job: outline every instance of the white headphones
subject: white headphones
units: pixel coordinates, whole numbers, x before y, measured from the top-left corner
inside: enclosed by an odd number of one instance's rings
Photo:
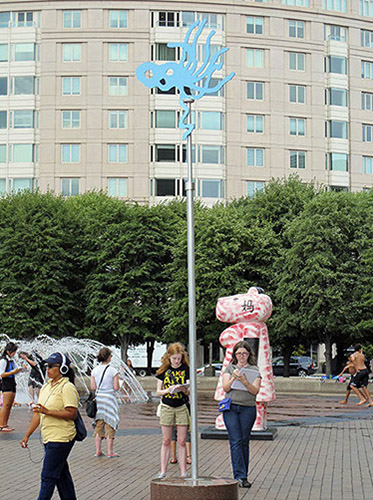
[[[66,363],[66,356],[61,352],[57,352],[61,355],[62,359],[62,363],[59,369],[59,370],[62,375],[66,375],[69,370],[69,368],[67,364]]]

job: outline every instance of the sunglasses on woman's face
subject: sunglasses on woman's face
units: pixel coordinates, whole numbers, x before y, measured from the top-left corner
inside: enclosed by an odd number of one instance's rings
[[[59,364],[49,364],[48,362],[47,367],[49,369],[56,367],[59,367]]]

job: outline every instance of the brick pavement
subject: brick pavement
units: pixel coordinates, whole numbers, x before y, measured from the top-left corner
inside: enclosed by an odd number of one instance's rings
[[[254,484],[250,490],[240,490],[240,500],[371,500],[373,496],[373,419],[366,418],[325,424],[321,421],[314,425],[282,425],[274,442],[257,441],[251,442],[251,470],[249,478]],[[93,458],[94,446],[92,437],[75,445],[69,462],[74,479],[79,500],[149,500],[149,482],[159,469],[160,434],[154,429],[149,430],[133,429],[131,435],[124,435],[123,430],[116,440],[115,450],[122,455],[119,459]],[[0,452],[2,473],[0,477],[0,499],[33,500],[37,498],[41,463],[34,464],[30,461],[29,452],[20,448],[18,443],[22,433],[0,435]],[[199,474],[231,478],[228,443],[224,441],[201,440],[199,444]],[[42,449],[39,437],[30,439],[31,458],[36,462],[42,458]],[[169,475],[178,475],[178,465],[169,467]],[[54,499],[60,498],[55,494]]]

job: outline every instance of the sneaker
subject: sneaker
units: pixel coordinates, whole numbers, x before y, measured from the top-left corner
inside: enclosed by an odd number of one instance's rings
[[[166,477],[166,474],[161,472],[157,475],[156,479],[162,479]]]
[[[238,483],[238,486],[241,488],[250,488],[252,485],[247,479],[243,478],[241,479],[237,479]]]

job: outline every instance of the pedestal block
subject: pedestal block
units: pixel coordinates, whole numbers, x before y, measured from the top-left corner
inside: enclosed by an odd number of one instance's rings
[[[165,479],[153,479],[151,482],[151,500],[184,500],[238,500],[238,486],[237,481],[230,479],[226,479],[211,477],[201,477],[195,480],[188,478],[178,478],[174,477]]]

